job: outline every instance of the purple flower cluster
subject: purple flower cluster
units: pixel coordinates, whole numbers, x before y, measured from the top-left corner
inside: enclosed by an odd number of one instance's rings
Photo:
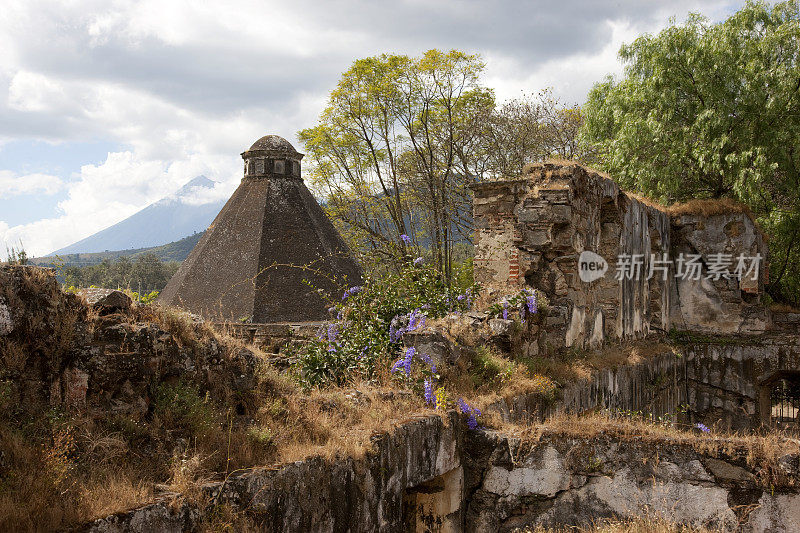
[[[461,294],[456,297],[457,302],[466,303],[466,308],[469,310],[472,306],[472,293],[471,289],[467,289],[464,294]]]
[[[697,423],[694,427],[702,432],[706,433],[710,432],[710,429],[705,425],[701,423]]]
[[[403,369],[406,376],[410,376],[413,358],[416,354],[416,349],[410,346],[406,351],[404,355],[399,358],[394,364],[391,370],[392,373],[399,371],[401,369]]]
[[[430,356],[427,354],[417,352],[416,348],[412,347],[408,347],[405,352],[394,364],[391,369],[391,372],[394,373],[402,369],[407,377],[410,375],[414,357],[416,357],[425,363],[429,368],[431,373],[435,375],[436,371],[436,367]]]
[[[364,288],[360,286],[353,286],[345,291],[342,297],[342,300],[345,300],[351,296],[359,292]]]
[[[508,310],[509,304],[507,299],[504,299],[503,302],[503,313],[502,311],[503,320],[508,320]]]
[[[424,380],[424,395],[426,403],[432,406],[433,410],[437,408],[436,394],[433,387],[433,380],[429,378]]]
[[[411,239],[408,235],[404,234],[401,234],[400,237],[402,241],[406,244],[410,244],[411,243]]]
[[[424,260],[423,257],[416,257],[418,258],[414,259],[413,263],[415,266],[419,266],[423,264]]]
[[[327,338],[328,342],[332,343],[337,339],[339,335],[339,331],[337,323],[330,323],[327,328]]]
[[[482,413],[476,408],[468,405],[462,398],[458,398],[457,405],[461,413],[466,414],[467,416],[467,424],[470,430],[474,430],[478,428],[477,416],[478,418]]]
[[[538,305],[537,296],[535,290],[532,290],[526,298],[526,304],[527,310],[530,314],[534,314],[538,312]]]
[[[430,355],[423,353],[419,353],[418,355],[419,359],[420,359],[427,364],[432,374],[436,374],[436,368],[435,364],[430,356]]]
[[[538,303],[537,298],[536,291],[532,289],[526,289],[525,291],[526,295],[525,300],[520,310],[521,319],[524,322],[526,318],[526,314],[534,314],[538,312]]]
[[[425,326],[426,322],[426,317],[418,307],[406,315],[398,315],[393,318],[390,326],[389,333],[391,342],[399,342],[399,341],[405,333],[419,329]]]

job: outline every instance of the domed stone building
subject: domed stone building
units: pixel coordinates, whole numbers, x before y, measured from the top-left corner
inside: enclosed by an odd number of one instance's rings
[[[268,135],[258,140],[244,154],[244,176],[239,186],[159,297],[160,303],[177,306],[217,321],[266,323],[315,321],[326,318],[328,303],[321,295],[321,291],[331,293],[335,299],[341,296],[341,287],[360,284],[361,268],[351,255],[345,243],[301,179],[301,154],[286,140],[279,136]]]

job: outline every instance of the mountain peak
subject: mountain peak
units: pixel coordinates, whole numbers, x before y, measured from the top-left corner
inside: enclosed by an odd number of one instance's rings
[[[205,230],[225,203],[226,199],[219,196],[225,191],[215,190],[216,182],[203,175],[199,175],[189,181],[174,193],[148,206],[126,219],[90,236],[57,251],[52,254],[90,253],[111,250],[121,250],[136,249],[162,245]]]
[[[176,191],[175,195],[179,197],[183,196],[187,194],[191,193],[192,189],[199,188],[214,188],[216,182],[203,175],[199,175],[186,183],[179,189]]]

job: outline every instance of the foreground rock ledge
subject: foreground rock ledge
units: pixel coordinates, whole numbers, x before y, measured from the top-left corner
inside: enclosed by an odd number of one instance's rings
[[[636,517],[647,508],[678,523],[747,532],[800,531],[799,458],[797,454],[782,457],[776,465],[748,465],[746,450],[711,454],[697,452],[691,444],[630,437],[597,436],[581,439],[547,432],[534,442],[525,442],[491,431],[468,431],[453,412],[445,419],[435,416],[414,418],[398,427],[393,433],[374,436],[374,451],[361,459],[348,458],[329,461],[316,457],[274,468],[253,469],[202,488],[208,502],[227,503],[247,514],[265,531],[305,532],[432,531],[503,532],[526,526],[590,525],[600,519]],[[98,520],[83,528],[89,532],[197,531],[202,525],[202,510],[185,505],[161,502]],[[766,473],[781,481],[770,490],[763,487]]]

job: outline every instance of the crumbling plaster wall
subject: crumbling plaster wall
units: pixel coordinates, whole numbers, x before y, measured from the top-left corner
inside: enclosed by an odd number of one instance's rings
[[[665,210],[624,193],[610,178],[575,163],[547,163],[528,166],[520,179],[474,184],[475,254],[475,280],[503,295],[534,286],[549,299],[548,343],[557,348],[563,346],[595,347],[606,340],[638,338],[657,330],[681,329],[723,334],[762,333],[770,322],[760,301],[767,270],[763,262],[755,280],[733,278],[705,279],[716,254],[725,254],[735,261],[738,255],[767,257],[764,239],[752,220],[746,213],[684,214],[673,220]],[[608,268],[598,279],[584,282],[579,275],[579,259],[583,252],[592,252],[603,258]],[[681,253],[699,255],[704,270],[699,280],[676,277],[676,262]],[[637,272],[630,269],[618,280],[618,256],[642,257]],[[666,258],[666,263],[652,262]]]
[[[578,436],[550,433],[531,443],[492,432],[469,435],[465,442],[469,460],[466,470],[468,501],[465,524],[467,532],[508,532],[527,527],[591,526],[604,518],[632,518],[650,512],[678,523],[712,527],[727,531],[793,531],[800,528],[800,496],[796,492],[797,455],[788,455],[780,460],[777,468],[786,483],[782,488],[763,484],[764,465],[748,465],[746,449],[735,453],[700,453],[689,444],[661,440],[656,443],[637,438],[620,438],[608,435]]]
[[[760,301],[768,272],[765,264],[760,264],[759,276],[746,275],[739,279],[722,277],[718,279],[703,277],[699,280],[677,277],[671,285],[672,295],[671,322],[677,329],[686,329],[708,333],[736,333],[751,334],[764,332],[768,323],[767,311]],[[672,227],[674,245],[673,256],[693,254],[700,254],[706,267],[717,254],[728,255],[735,262],[740,255],[747,257],[761,257],[766,261],[766,246],[764,237],[747,214],[734,212],[709,216],[685,214],[673,218]]]
[[[624,194],[613,181],[578,165],[536,165],[529,168],[523,179],[485,183],[474,186],[474,215],[476,227],[475,279],[486,287],[508,292],[531,286],[541,291],[549,299],[548,341],[555,346],[597,346],[607,339],[637,338],[645,335],[654,327],[665,330],[668,326],[669,292],[661,279],[647,280],[646,276],[618,281],[614,279],[615,257],[620,254],[641,254],[645,257],[644,272],[649,268],[650,254],[661,254],[669,250],[669,219],[666,214]],[[605,276],[588,284],[579,278],[579,255],[586,250],[598,253],[608,262],[609,270]]]

